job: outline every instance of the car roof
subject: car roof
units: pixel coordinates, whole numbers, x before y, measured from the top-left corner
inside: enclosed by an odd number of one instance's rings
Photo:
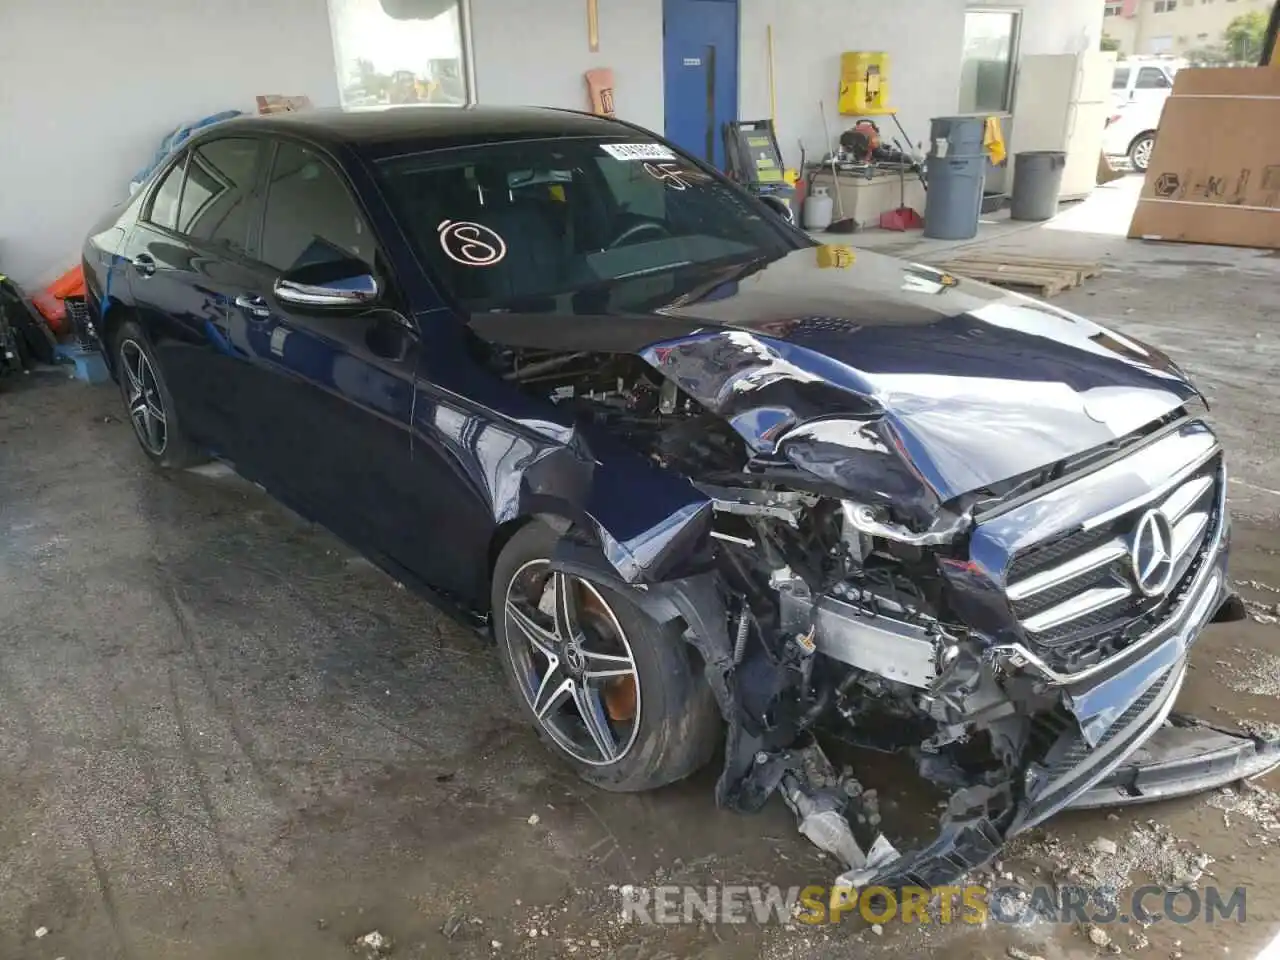
[[[232,119],[211,127],[224,135],[236,130],[297,135],[329,148],[346,146],[373,159],[453,147],[524,140],[572,137],[609,137],[633,139],[641,132],[623,123],[586,113],[543,107],[449,106],[400,106],[357,110],[317,109]]]

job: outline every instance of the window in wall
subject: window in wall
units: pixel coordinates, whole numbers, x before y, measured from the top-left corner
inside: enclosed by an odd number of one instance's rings
[[[1155,0],[1154,9],[1154,13],[1159,13],[1170,12],[1176,9],[1179,0]]]
[[[964,47],[959,108],[961,113],[999,113],[1009,110],[1013,70],[1019,26],[1018,12],[989,10],[968,10],[965,15]]]
[[[328,0],[343,108],[348,109],[389,104],[462,105],[468,100],[460,9],[461,0]]]
[[[372,266],[375,260],[372,234],[343,181],[330,167],[311,151],[291,142],[281,142],[269,178],[259,260],[281,271],[352,257]]]
[[[1108,17],[1114,17],[1121,16],[1123,12],[1123,4],[1109,4],[1104,7],[1104,15]]]

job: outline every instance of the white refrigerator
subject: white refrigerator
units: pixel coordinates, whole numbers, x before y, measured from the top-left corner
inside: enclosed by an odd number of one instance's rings
[[[1040,150],[1064,151],[1067,155],[1060,200],[1082,199],[1095,187],[1105,127],[1111,112],[1111,89],[1117,53],[1097,50],[1075,54],[1022,56],[1018,66],[1009,153]]]

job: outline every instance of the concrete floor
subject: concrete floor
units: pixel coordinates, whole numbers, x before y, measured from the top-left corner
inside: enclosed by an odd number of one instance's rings
[[[349,958],[352,939],[376,929],[394,940],[393,957],[695,957],[906,956],[997,957],[1013,943],[1049,958],[1099,953],[1071,926],[869,930],[859,923],[817,932],[780,926],[641,928],[616,922],[617,886],[674,877],[690,883],[828,883],[836,867],[800,838],[780,801],[751,819],[717,811],[710,794],[715,771],[649,796],[615,796],[592,791],[556,765],[519,720],[490,648],[223,468],[159,476],[138,451],[113,389],[84,387],[50,371],[0,388],[0,877],[0,958]],[[1167,348],[1208,392],[1233,465],[1232,501],[1239,522],[1235,572],[1255,599],[1280,599],[1265,587],[1280,585],[1279,329],[1273,324],[1280,258],[1256,251],[1146,244],[1122,239],[1137,183],[1128,178],[1035,230],[998,229],[987,247],[1102,259],[1105,275],[1052,301]],[[1154,816],[1185,844],[1215,857],[1216,883],[1252,889],[1246,925],[1151,926],[1139,951],[1122,926],[1108,929],[1127,955],[1252,957],[1280,928],[1280,914],[1260,894],[1280,882],[1278,863],[1238,817],[1228,830],[1222,812],[1199,798],[1129,812],[1061,817],[1011,855],[1005,868],[1030,878],[1055,866],[1044,839],[1077,853],[1098,835],[1117,839]],[[1240,675],[1280,665],[1280,626],[1250,622],[1211,629],[1180,705],[1228,720],[1280,721],[1276,696],[1241,693]],[[873,760],[866,778],[884,785],[886,826],[896,838],[929,834],[933,825],[899,789],[914,785],[891,764]],[[909,238],[868,236],[865,243],[924,258]]]

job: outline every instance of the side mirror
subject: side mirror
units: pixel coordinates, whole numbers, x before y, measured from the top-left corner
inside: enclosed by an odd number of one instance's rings
[[[368,265],[354,258],[345,258],[298,267],[277,277],[273,290],[275,297],[283,303],[312,308],[335,308],[364,306],[376,301],[380,293],[378,281],[372,274]]]
[[[795,215],[791,205],[783,199],[773,195],[764,195],[759,198],[776,213],[790,224],[795,224]]]

